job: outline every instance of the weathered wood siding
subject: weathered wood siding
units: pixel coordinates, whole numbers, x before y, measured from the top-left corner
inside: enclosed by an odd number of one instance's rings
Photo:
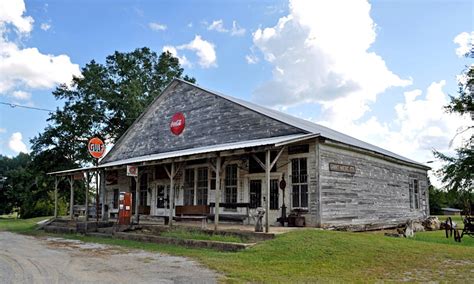
[[[122,137],[111,151],[100,163],[103,163],[147,155],[220,144],[241,141],[281,136],[305,132],[297,128],[273,119],[241,106],[235,103],[195,87],[176,80],[158,99],[154,101],[148,110]],[[186,126],[183,132],[178,136],[171,133],[169,126],[172,116],[178,112],[182,112],[186,119]]]
[[[321,143],[319,149],[320,160],[321,164],[320,175],[321,182],[320,186],[321,192],[321,218],[322,226],[357,225],[387,225],[400,223],[410,219],[420,218],[426,215],[428,210],[427,197],[427,171],[369,155]],[[410,209],[409,192],[409,181],[414,178],[418,179],[420,191],[420,209]],[[337,172],[329,170],[329,163],[335,163],[355,166],[355,174]]]

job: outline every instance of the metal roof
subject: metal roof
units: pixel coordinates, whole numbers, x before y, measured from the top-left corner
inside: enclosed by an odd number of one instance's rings
[[[144,162],[161,160],[186,156],[215,152],[248,148],[262,146],[274,145],[275,146],[281,146],[317,137],[317,134],[295,134],[276,137],[228,143],[202,147],[170,152],[162,153],[131,158],[107,163],[102,164],[97,168],[104,168],[117,166],[128,165]],[[58,175],[98,169],[95,167],[88,167],[86,168],[80,168],[62,171],[52,172],[47,174],[54,175]]]
[[[394,158],[429,169],[430,167],[392,152],[342,133],[321,125],[302,119],[290,115],[282,112],[264,107],[250,102],[229,96],[220,93],[180,79],[175,79],[188,84],[192,85],[205,91],[221,97],[274,119],[301,129],[310,133],[317,134],[323,137],[352,146],[372,151]]]

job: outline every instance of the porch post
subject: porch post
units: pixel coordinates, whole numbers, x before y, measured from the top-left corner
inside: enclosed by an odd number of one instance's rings
[[[105,178],[105,170],[102,170],[100,173],[100,191],[102,202],[101,211],[102,221],[103,221],[107,220],[108,216],[105,216],[105,207],[106,197]]]
[[[133,177],[135,178],[136,186],[136,190],[135,211],[135,218],[137,225],[139,222],[139,213],[140,191],[140,173],[138,173],[137,177]]]
[[[169,226],[172,227],[173,220],[174,202],[174,184],[175,168],[175,164],[173,161],[171,164],[170,183],[170,195],[169,200],[170,198],[169,205]]]
[[[74,175],[71,175],[69,180],[70,188],[70,205],[69,212],[70,218],[71,220],[73,219],[73,215],[74,197]]]
[[[270,150],[267,150],[266,153],[265,165],[266,179],[266,193],[265,212],[265,232],[268,233],[269,231],[269,211],[270,191],[270,172],[271,168],[270,163]]]
[[[86,172],[86,183],[85,202],[85,233],[87,233],[88,222],[89,218],[89,199],[90,181],[90,173],[88,172]]]
[[[54,218],[57,218],[58,216],[58,195],[57,197],[58,193],[58,179],[56,175],[55,178],[55,185],[54,198],[55,202],[54,205],[55,203],[54,214]]]
[[[215,224],[214,230],[217,231],[218,229],[219,220],[220,202],[220,176],[221,162],[221,158],[219,155],[216,159],[216,182],[215,203],[215,207],[214,226]]]

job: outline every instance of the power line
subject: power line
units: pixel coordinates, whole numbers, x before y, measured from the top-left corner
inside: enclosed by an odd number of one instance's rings
[[[11,103],[4,102],[0,102],[0,104],[7,105],[13,108],[17,107],[22,108],[35,110],[48,112],[50,113],[55,111],[53,110],[43,108],[40,108],[28,106],[22,105]]]

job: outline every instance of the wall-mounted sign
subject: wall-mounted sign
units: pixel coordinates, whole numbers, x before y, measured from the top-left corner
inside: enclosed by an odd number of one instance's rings
[[[88,150],[91,155],[95,158],[98,159],[102,157],[105,152],[105,147],[104,143],[100,138],[95,137],[91,139],[90,139],[88,143]]]
[[[84,175],[81,171],[80,173],[75,173],[73,176],[73,180],[82,180],[84,179]]]
[[[185,127],[185,118],[183,114],[184,113],[178,112],[173,115],[170,124],[170,130],[173,134],[178,135],[180,135],[183,131]]]
[[[329,163],[329,169],[330,171],[341,172],[346,173],[355,174],[356,170],[355,166],[332,163]]]
[[[131,176],[136,177],[138,176],[138,167],[136,166],[127,166],[127,176]]]

